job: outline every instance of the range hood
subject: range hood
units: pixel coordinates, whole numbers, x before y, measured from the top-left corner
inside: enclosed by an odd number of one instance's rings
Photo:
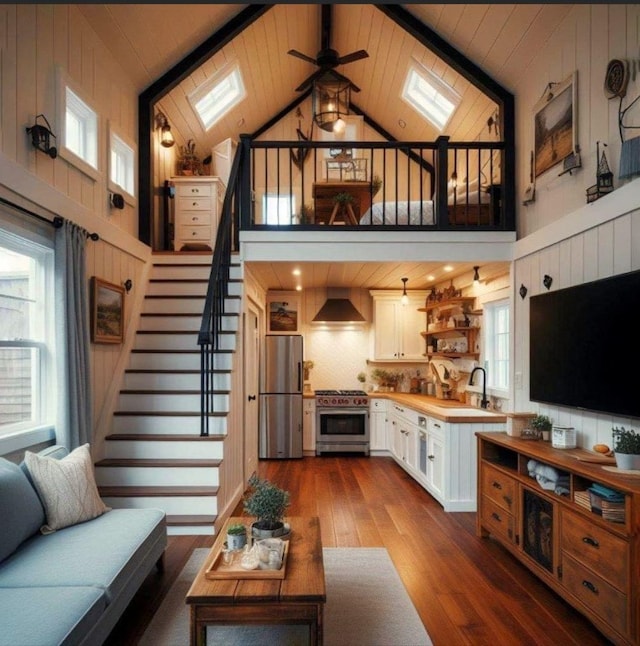
[[[311,322],[316,323],[364,323],[365,319],[348,298],[349,289],[328,288],[327,293],[327,299]]]

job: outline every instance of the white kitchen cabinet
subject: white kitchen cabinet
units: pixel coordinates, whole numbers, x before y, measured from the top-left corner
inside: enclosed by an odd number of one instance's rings
[[[176,177],[172,178],[175,188],[175,197],[174,239],[173,246],[175,251],[187,250],[189,245],[198,246],[207,245],[213,252],[217,232],[220,192],[220,182],[217,177]]]
[[[303,453],[306,454],[315,455],[316,451],[316,434],[315,430],[316,412],[315,399],[303,399]]]
[[[424,315],[417,309],[424,307],[426,292],[411,292],[408,305],[402,305],[399,292],[389,292],[385,290],[370,290],[374,302],[373,311],[373,359],[385,361],[424,361],[424,345],[421,332],[424,325]]]
[[[418,457],[418,431],[417,420],[411,410],[394,403],[392,404],[394,425],[394,434],[393,453],[395,458],[406,470],[414,475],[417,475]]]
[[[445,448],[444,423],[434,419],[422,417],[425,423],[420,425],[420,430],[418,436],[418,470],[424,486],[437,499],[442,502],[444,495],[444,471]]]
[[[388,448],[387,439],[387,400],[381,399],[370,398],[369,402],[370,412],[369,426],[370,434],[370,451],[383,451]]]

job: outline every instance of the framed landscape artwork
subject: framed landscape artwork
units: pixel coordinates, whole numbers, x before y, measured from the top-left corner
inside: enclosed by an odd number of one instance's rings
[[[110,283],[94,276],[91,280],[91,341],[95,343],[122,343],[123,339],[124,313],[124,287]]]
[[[268,334],[290,334],[299,332],[299,300],[298,295],[294,292],[276,292],[268,296],[267,327]]]
[[[534,108],[534,131],[535,177],[539,176],[555,165],[562,162],[567,157],[577,151],[577,135],[576,131],[577,117],[577,75],[575,71],[570,77],[561,83],[551,84],[548,90]]]

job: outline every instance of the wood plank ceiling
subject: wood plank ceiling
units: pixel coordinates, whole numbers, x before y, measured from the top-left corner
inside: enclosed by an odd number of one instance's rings
[[[291,48],[315,58],[321,42],[321,7],[317,4],[282,4],[273,6],[158,102],[169,119],[179,144],[193,138],[198,151],[209,151],[211,147],[229,137],[236,139],[240,133],[255,132],[299,96],[294,89],[316,69],[314,65],[286,53]],[[356,106],[397,139],[407,141],[434,140],[440,133],[402,100],[400,94],[410,61],[417,61],[452,86],[462,97],[461,105],[446,131],[452,140],[489,139],[488,118],[495,116],[496,104],[372,4],[334,4],[332,11],[331,46],[342,55],[364,48],[370,57],[337,68],[362,90],[351,98]],[[123,68],[140,93],[247,6],[231,4],[79,4],[81,12]],[[574,4],[410,4],[403,7],[509,90],[514,91],[535,52],[541,47]],[[308,285],[355,286],[371,288],[396,288],[402,276],[408,276],[416,288],[426,288],[430,273],[446,279],[441,264],[401,264],[383,267],[371,262],[343,266],[341,275],[321,263],[310,266],[306,274]],[[188,101],[188,94],[230,61],[238,61],[247,91],[247,98],[205,133]],[[261,267],[260,278],[266,286],[292,289],[289,265]],[[455,268],[456,275],[471,275],[473,262]]]

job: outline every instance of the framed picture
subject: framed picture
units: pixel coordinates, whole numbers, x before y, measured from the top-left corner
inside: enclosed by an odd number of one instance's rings
[[[94,276],[91,280],[90,292],[91,300],[91,341],[95,343],[123,343],[124,311],[124,287],[110,283]]]
[[[534,108],[534,131],[535,177],[539,176],[555,165],[563,162],[565,158],[575,153],[577,148],[577,72],[574,72],[569,78],[562,82],[551,86]]]
[[[296,333],[300,330],[299,311],[299,298],[297,292],[273,292],[267,295],[267,333],[272,334],[287,334]]]

